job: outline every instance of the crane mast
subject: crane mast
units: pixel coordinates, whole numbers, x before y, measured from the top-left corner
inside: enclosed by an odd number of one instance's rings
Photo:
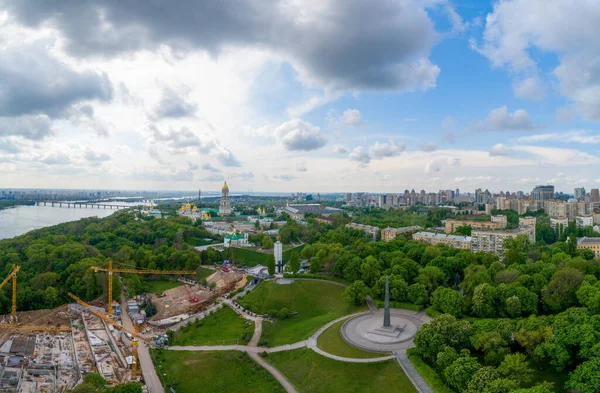
[[[131,330],[118,323],[108,316],[94,309],[88,304],[75,295],[69,292],[68,295],[72,298],[78,303],[89,311],[109,324],[115,327],[132,335],[133,336],[132,345],[132,356],[134,360],[132,363],[132,369],[133,371],[137,370],[137,355],[138,339],[146,340],[138,334],[135,324],[134,325],[134,330]]]
[[[90,266],[90,269],[96,272],[101,271],[108,273],[108,285],[107,308],[107,314],[112,317],[112,289],[113,285],[112,280],[113,273],[121,273],[144,274],[171,275],[181,275],[196,274],[196,271],[186,271],[164,270],[153,270],[147,269],[143,270],[131,269],[123,269],[119,268],[113,269],[113,261],[109,260],[109,268],[103,268],[94,266]]]
[[[17,278],[16,273],[20,270],[20,266],[14,264],[13,269],[9,275],[0,283],[0,289],[5,285],[12,279],[12,301],[11,312],[13,321],[16,325],[17,321],[16,306],[17,282]]]

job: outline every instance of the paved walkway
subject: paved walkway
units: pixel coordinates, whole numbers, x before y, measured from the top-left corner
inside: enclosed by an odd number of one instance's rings
[[[366,297],[366,301],[368,308],[369,306],[370,311],[378,311],[378,308],[375,302],[370,295]]]
[[[262,359],[258,353],[252,353],[248,352],[249,356],[253,359],[260,365],[273,375],[279,383],[283,386],[287,393],[298,393],[298,392],[288,379],[275,368],[269,364],[263,359]]]
[[[400,365],[405,373],[419,393],[436,393],[416,369],[410,360],[407,355],[406,350],[400,350],[395,352],[397,360]]]
[[[250,341],[249,340],[248,346],[255,347],[257,347],[262,333],[262,321],[260,318],[259,320],[255,320],[255,327],[253,336]]]

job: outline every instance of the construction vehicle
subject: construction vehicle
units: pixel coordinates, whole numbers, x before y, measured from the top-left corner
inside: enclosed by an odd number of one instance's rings
[[[20,266],[14,264],[13,269],[9,275],[0,283],[0,289],[5,285],[12,279],[12,307],[11,312],[13,320],[13,323],[17,324],[16,305],[17,278],[16,273],[20,270]]]
[[[142,337],[138,334],[137,327],[134,322],[134,331],[126,328],[106,315],[96,310],[91,306],[79,298],[75,295],[69,292],[68,295],[72,298],[78,303],[89,311],[109,324],[131,335],[132,339],[132,357],[133,359],[131,367],[134,372],[137,370],[137,353],[138,343],[140,339],[145,342],[148,341]]]
[[[107,314],[112,317],[112,309],[113,305],[112,302],[112,288],[113,284],[112,279],[113,273],[121,273],[144,274],[167,275],[181,275],[196,274],[196,271],[181,271],[159,270],[147,270],[127,269],[123,269],[119,268],[113,269],[113,261],[109,259],[109,268],[104,268],[92,266],[91,265],[90,269],[96,272],[101,271],[108,273],[108,291],[107,310]]]
[[[181,275],[178,280],[182,283],[185,289],[188,296],[190,302],[193,303],[197,303],[199,300],[199,298],[195,296],[193,296],[189,290],[187,283],[185,281]]]

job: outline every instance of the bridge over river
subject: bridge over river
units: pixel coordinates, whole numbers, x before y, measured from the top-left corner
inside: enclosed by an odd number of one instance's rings
[[[100,202],[88,202],[66,201],[36,201],[36,206],[44,206],[72,208],[95,208],[102,209],[100,208],[109,209],[118,209],[133,208],[138,206],[132,205],[128,205],[108,204]]]

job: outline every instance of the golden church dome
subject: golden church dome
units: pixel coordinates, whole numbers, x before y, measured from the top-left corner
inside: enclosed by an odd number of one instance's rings
[[[229,188],[226,182],[225,180],[224,185],[222,189],[222,191],[227,191],[228,193],[229,189]]]

